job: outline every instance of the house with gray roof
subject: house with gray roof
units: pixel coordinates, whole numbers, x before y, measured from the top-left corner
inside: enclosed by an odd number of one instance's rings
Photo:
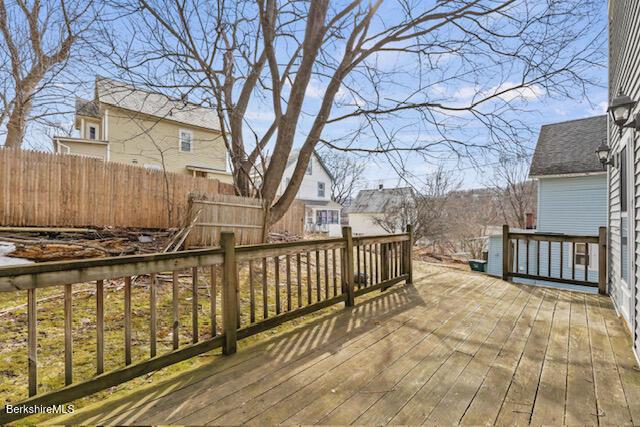
[[[537,212],[537,226],[535,230],[525,230],[521,232],[555,233],[573,235],[598,235],[598,228],[607,224],[607,176],[595,153],[597,148],[607,136],[607,117],[603,115],[558,123],[542,125],[530,167],[529,178],[538,182]],[[575,244],[575,253],[572,245],[566,244],[562,272],[571,275],[571,258],[575,259],[575,277],[584,277],[584,269],[586,264],[589,278],[597,281],[598,273],[598,250],[595,244],[587,249],[584,244]],[[502,235],[490,236],[487,272],[498,276],[502,275]],[[556,276],[560,274],[560,259],[553,253],[551,270]],[[521,245],[519,259],[522,261],[517,270],[525,269],[526,251],[525,245]],[[537,256],[537,248],[532,240],[529,252],[529,258]],[[541,246],[539,256],[543,260],[548,258],[546,246]],[[529,259],[532,266],[538,261]]]
[[[401,232],[404,225],[402,215],[403,208],[410,209],[413,202],[413,191],[411,187],[391,188],[385,188],[381,185],[376,189],[369,189],[361,190],[351,204],[348,210],[349,222],[354,235],[364,235],[387,234],[395,232]]]
[[[98,76],[95,81],[94,98],[89,100],[77,98],[75,103],[74,134],[53,137],[53,146],[56,153],[77,155],[98,158],[109,161],[201,177],[218,179],[224,182],[232,183],[232,176],[227,171],[227,153],[216,112],[210,107],[205,107],[188,101],[186,97],[172,98],[167,95],[119,81]]]

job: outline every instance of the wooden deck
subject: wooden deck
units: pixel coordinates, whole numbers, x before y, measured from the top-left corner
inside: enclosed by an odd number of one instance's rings
[[[608,297],[511,284],[484,276],[416,263],[416,286],[404,286],[382,293],[350,310],[335,312],[286,334],[252,346],[175,379],[149,387],[124,398],[103,402],[52,422],[92,424],[352,424],[541,424],[606,425],[640,424],[640,373],[636,369],[629,338]]]

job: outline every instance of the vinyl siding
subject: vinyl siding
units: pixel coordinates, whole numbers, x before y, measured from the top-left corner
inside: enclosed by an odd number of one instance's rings
[[[540,178],[538,185],[538,232],[597,236],[598,228],[607,224],[607,180],[605,174],[574,177]],[[532,241],[529,244],[528,258],[530,275],[538,273],[538,268],[541,275],[549,275],[548,255],[549,247],[548,242],[541,242],[539,249],[536,242]],[[489,238],[489,257],[487,265],[487,273],[498,276],[502,276],[502,235],[496,235]],[[570,243],[565,243],[563,249],[563,259],[562,278],[584,280],[584,267],[577,266],[574,274],[571,269],[571,259],[572,249]],[[560,278],[560,248],[558,242],[551,245],[551,276]],[[519,272],[526,273],[527,248],[524,241],[520,241],[518,248]],[[589,269],[587,278],[591,281],[597,281],[598,275],[594,258],[590,258],[592,265]],[[523,283],[533,283],[558,286],[550,282],[523,280],[517,279]],[[590,245],[589,253],[597,253],[597,245]],[[538,252],[541,259],[538,267]]]
[[[638,202],[640,195],[640,153],[638,149],[637,132],[626,130],[622,137],[629,138],[630,147],[636,147],[634,152],[629,151],[629,155],[633,154],[633,170],[628,171],[631,177],[634,197],[629,202],[629,214],[631,218],[629,242],[634,252],[635,268],[629,288],[625,288],[621,280],[621,262],[620,227],[620,202],[619,167],[609,167],[609,272],[610,294],[618,310],[633,329],[637,324],[636,319],[640,310],[640,304],[634,297],[632,286],[640,281],[640,246],[639,242],[640,207]],[[635,0],[617,0],[609,2],[609,101],[615,96],[620,88],[633,99],[640,100],[640,2]],[[614,153],[618,153],[621,145],[621,138],[617,127],[610,120],[609,127],[609,145]],[[634,332],[634,346],[637,354],[639,353],[637,336],[639,331]]]

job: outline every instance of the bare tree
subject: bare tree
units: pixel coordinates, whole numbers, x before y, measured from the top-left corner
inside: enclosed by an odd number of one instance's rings
[[[526,220],[527,214],[534,212],[536,204],[536,183],[528,179],[529,161],[529,157],[521,158],[511,158],[503,157],[500,161],[499,165],[495,168],[493,177],[491,179],[492,187],[496,193],[499,202],[503,220],[505,224],[513,225],[522,228],[527,227]]]
[[[531,97],[583,97],[594,83],[588,71],[604,64],[604,23],[599,20],[597,0],[534,2],[523,0],[458,0],[433,2],[394,0],[314,0],[202,0],[166,2],[161,0],[113,1],[132,24],[108,39],[111,60],[118,66],[120,77],[158,90],[189,93],[209,100],[219,115],[222,136],[230,153],[237,193],[265,198],[267,224],[273,224],[285,213],[297,193],[314,149],[321,143],[337,150],[382,154],[397,171],[405,167],[406,152],[430,158],[451,154],[480,156],[488,150],[517,150],[527,127],[517,114]],[[288,186],[280,197],[275,196],[294,143],[301,149]],[[267,146],[272,156],[263,176],[252,181]],[[407,142],[404,133],[410,126],[417,137]],[[343,125],[350,131],[333,133],[328,130]],[[487,130],[479,139],[477,125]],[[457,93],[462,85],[468,89],[464,94]]]
[[[392,205],[386,207],[383,215],[379,217],[373,217],[373,221],[389,233],[401,232],[408,224],[412,224],[415,242],[424,239],[433,244],[438,244],[445,238],[453,227],[448,212],[450,198],[459,187],[460,182],[453,172],[446,171],[441,164],[435,172],[427,176],[421,189],[404,192],[395,201]]]
[[[38,121],[49,124],[48,118],[62,113],[56,104],[60,104],[63,99],[61,87],[70,82],[64,72],[74,51],[96,19],[97,13],[92,0],[35,0],[31,2],[24,0],[7,1],[0,0],[0,65],[0,83],[2,87],[0,118],[0,126],[6,126],[5,147],[21,147],[24,139],[27,126],[30,121]],[[70,89],[66,94],[74,92]]]
[[[332,200],[343,205],[351,199],[355,190],[364,183],[363,176],[367,163],[361,159],[344,153],[334,152],[322,152],[321,158],[333,176],[332,195]]]

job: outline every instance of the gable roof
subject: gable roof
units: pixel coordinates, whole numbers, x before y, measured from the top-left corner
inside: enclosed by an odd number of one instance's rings
[[[348,208],[348,213],[381,213],[388,209],[398,206],[405,200],[413,195],[413,191],[411,187],[402,187],[398,188],[376,189],[361,190]]]
[[[327,174],[333,182],[335,176],[331,173],[319,154],[314,149],[313,154],[316,158],[318,162]],[[299,149],[296,149],[291,152],[286,164],[285,169],[291,165],[297,162],[300,151]]]
[[[87,100],[77,97],[76,98],[75,103],[75,107],[76,115],[100,118],[100,114],[98,104],[91,100]]]
[[[172,99],[163,94],[146,91],[125,83],[97,76],[95,87],[95,99],[100,102],[120,108],[190,125],[215,130],[221,130],[215,110],[180,100]]]
[[[607,136],[607,115],[592,117],[545,125],[541,127],[540,133],[529,172],[529,177],[536,177],[548,175],[557,175],[602,172],[603,170],[596,154],[596,149]]]

